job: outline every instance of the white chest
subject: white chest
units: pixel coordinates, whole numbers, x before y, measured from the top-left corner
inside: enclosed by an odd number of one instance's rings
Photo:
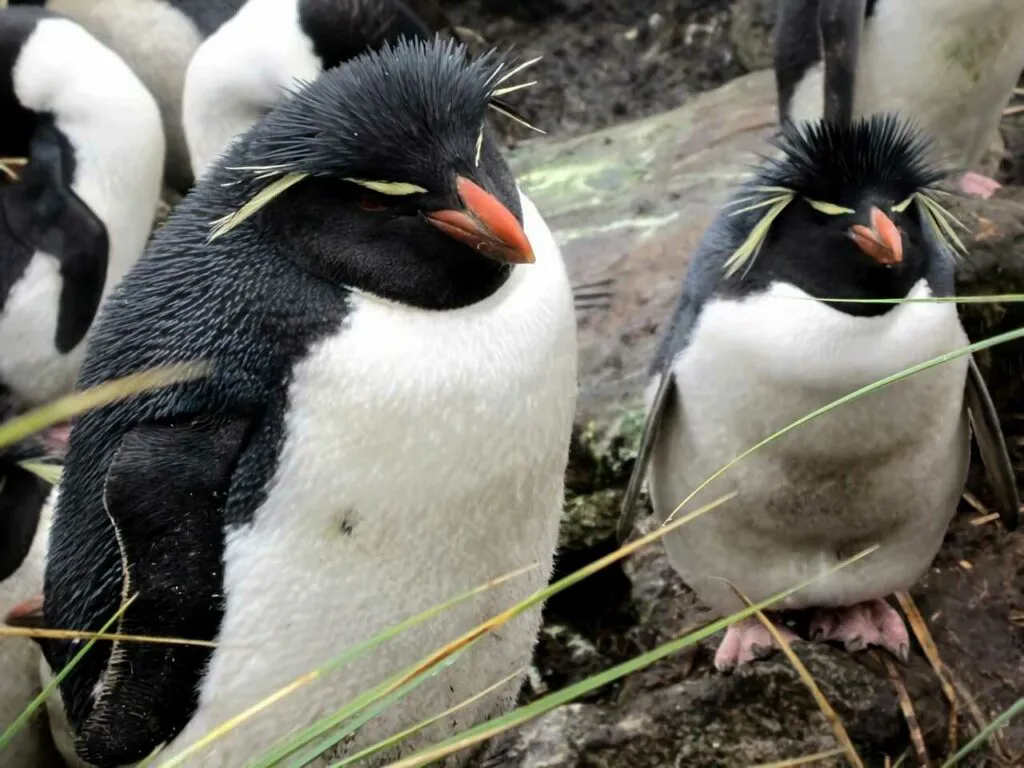
[[[965,479],[967,432],[962,408],[966,360],[962,358],[896,383],[811,421],[738,462],[692,501],[687,511],[734,490],[736,498],[665,539],[674,564],[703,599],[723,611],[738,607],[729,590],[711,576],[726,577],[754,599],[762,599],[816,575],[875,542],[883,546],[873,561],[819,581],[790,605],[845,604],[908,587],[934,557]],[[656,511],[663,518],[711,475],[776,431],[853,391],[967,343],[953,304],[906,304],[876,318],[855,318],[810,300],[792,286],[775,285],[767,294],[740,301],[714,301],[704,309],[690,344],[673,365],[682,402],[664,429],[651,465],[650,486]],[[922,283],[910,295],[928,295]]]

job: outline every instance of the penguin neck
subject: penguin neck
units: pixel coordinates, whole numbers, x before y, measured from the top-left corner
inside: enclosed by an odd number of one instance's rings
[[[161,189],[165,142],[159,110],[153,97],[121,59],[72,21],[57,18],[41,21],[23,48],[13,75],[15,92],[22,105],[38,115],[46,115],[73,150],[75,171],[71,189],[106,226],[110,247],[105,295],[141,254],[150,233]]]

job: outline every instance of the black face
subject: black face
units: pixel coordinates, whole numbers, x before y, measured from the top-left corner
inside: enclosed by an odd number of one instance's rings
[[[497,61],[485,57],[469,62],[462,47],[437,40],[428,43],[404,41],[329,71],[268,116],[220,165],[235,209],[276,181],[290,177],[300,180],[268,202],[254,218],[239,228],[256,227],[261,241],[271,241],[311,272],[340,284],[422,308],[449,310],[489,297],[508,277],[513,265],[532,262],[533,252],[522,228],[522,216],[516,184],[497,148],[483,127],[487,108],[502,85]]]
[[[772,282],[789,282],[814,297],[844,299],[892,299],[904,297],[918,281],[951,272],[951,255],[939,244],[919,194],[942,177],[922,163],[925,147],[908,127],[890,117],[858,121],[844,127],[826,122],[786,127],[778,144],[785,154],[781,160],[770,161],[741,198],[755,198],[734,207],[738,208],[789,193],[789,201],[771,224],[756,257],[727,281],[727,291],[748,292],[765,288]],[[736,237],[745,239],[771,209],[768,204],[736,215]],[[881,314],[894,308],[892,304],[832,303],[833,308],[855,315]],[[946,292],[932,285],[934,293]],[[757,187],[775,190],[757,192]]]

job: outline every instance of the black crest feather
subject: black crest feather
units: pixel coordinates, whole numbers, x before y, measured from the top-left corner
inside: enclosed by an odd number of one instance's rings
[[[948,176],[948,172],[933,165],[927,160],[931,142],[914,125],[895,114],[877,114],[846,123],[826,120],[784,125],[772,143],[784,153],[780,158],[769,158],[759,171],[757,185],[785,188],[805,197],[839,203],[868,188],[898,189],[907,195],[931,187]]]
[[[388,168],[395,168],[395,179],[414,182],[417,167],[427,179],[437,170],[428,166],[441,159],[425,149],[442,146],[450,154],[473,160],[480,131],[501,79],[494,72],[502,63],[494,51],[470,61],[465,45],[436,37],[428,41],[403,39],[366,54],[324,74],[315,84],[300,86],[292,99],[267,117],[265,126],[249,152],[274,172],[328,175],[386,177]]]

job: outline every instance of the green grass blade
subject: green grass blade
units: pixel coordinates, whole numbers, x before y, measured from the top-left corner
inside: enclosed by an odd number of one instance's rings
[[[35,409],[29,411],[0,425],[0,449],[6,448],[48,428],[67,421],[86,412],[146,391],[201,378],[208,374],[210,368],[204,363],[186,363],[158,368],[109,381],[87,390],[77,392]]]
[[[998,730],[1016,717],[1024,713],[1024,696],[997,717],[974,738],[944,763],[941,768],[953,768],[959,761],[979,748]]]
[[[422,721],[399,733],[366,748],[332,765],[328,768],[345,768],[350,765],[396,745],[433,724],[456,713],[513,681],[525,672],[527,668],[523,668],[489,686],[482,691],[474,695],[436,715]]]
[[[19,716],[0,736],[0,754],[6,749],[17,734],[28,722],[36,711],[43,705],[46,700],[95,644],[98,638],[92,638],[75,655],[71,660],[50,682]],[[136,598],[137,594],[127,600],[119,609],[102,627],[100,632],[104,633],[117,622]]]
[[[325,664],[297,679],[219,726],[179,754],[160,764],[160,768],[175,768],[191,757],[255,715],[323,676],[338,669],[400,633],[482,593],[535,569],[537,565],[530,565],[499,577],[418,614],[346,650]]]
[[[379,700],[372,706],[353,718],[335,732],[291,758],[287,764],[287,768],[302,768],[355,732],[368,722],[405,697],[427,680],[436,677],[440,672],[454,664],[472,644],[471,643],[419,676],[413,678]],[[340,726],[344,720],[331,724],[326,730]]]
[[[705,480],[680,503],[666,519],[665,524],[671,522],[676,514],[710,484],[740,462],[758,450],[801,426],[842,406],[915,374],[967,355],[1024,337],[1024,328],[1019,328],[980,341],[950,352],[935,357],[874,382],[844,396],[800,418],[779,430],[740,454]]]
[[[389,764],[386,768],[418,768],[491,738],[573,700],[652,664],[708,637],[736,622],[767,608],[778,601],[804,588],[818,579],[842,569],[876,551],[880,547],[876,545],[827,570],[765,600],[676,640],[664,644],[655,649],[544,697],[493,720],[479,725],[401,760]]]
[[[458,649],[506,623],[531,607],[562,591],[604,568],[711,510],[733,497],[733,492],[694,511],[674,522],[630,543],[544,588],[467,632],[392,678],[388,681],[361,695],[358,699],[327,718],[335,717],[361,709],[377,698],[386,695],[403,683],[430,668]],[[312,729],[307,729],[299,734],[288,738],[287,743],[282,743],[260,759],[252,768],[267,768],[284,755],[290,754],[316,737],[307,733]]]
[[[58,465],[38,460],[27,460],[19,463],[20,467],[40,478],[51,485],[55,485],[59,483],[62,475],[62,467]]]
[[[934,303],[975,304],[1006,303],[1018,303],[1024,300],[1024,294],[994,294],[990,295],[922,297],[908,298],[840,298],[805,296],[777,296],[772,298],[784,301],[810,301],[834,303],[895,305],[900,304]]]

